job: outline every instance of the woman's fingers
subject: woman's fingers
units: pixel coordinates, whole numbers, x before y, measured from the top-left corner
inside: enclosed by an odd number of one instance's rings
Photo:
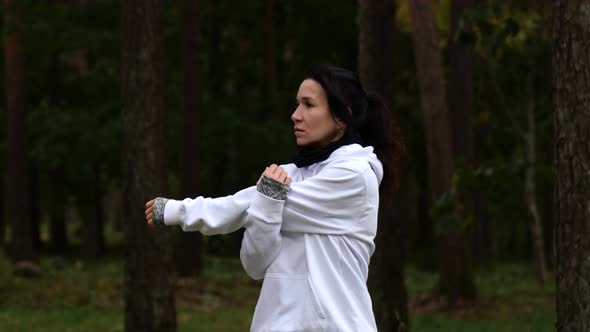
[[[145,207],[146,207],[145,212],[147,224],[151,227],[155,226],[154,225],[153,222],[153,204],[154,206],[155,199],[149,200],[151,201],[146,202]]]
[[[284,169],[275,164],[273,164],[266,168],[262,175],[264,175],[272,179],[283,183],[287,183],[287,179],[289,179],[288,183],[292,182],[288,175],[288,173],[284,171]],[[259,178],[259,180],[257,183],[261,180]]]
[[[278,178],[279,181],[283,183],[285,183],[287,178],[287,173],[283,171],[284,172],[279,173]]]

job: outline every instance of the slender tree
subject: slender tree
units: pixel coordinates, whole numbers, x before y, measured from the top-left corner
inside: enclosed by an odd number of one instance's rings
[[[407,302],[407,292],[404,282],[403,259],[403,239],[402,235],[403,223],[407,219],[407,215],[402,198],[407,200],[406,196],[400,195],[395,202],[381,202],[380,214],[378,223],[379,231],[376,240],[376,250],[371,260],[369,285],[378,326],[380,331],[390,331],[399,330],[402,325],[408,325],[409,321]],[[395,2],[388,0],[360,0],[359,5],[359,72],[364,87],[369,91],[377,93],[383,97],[386,104],[390,110],[394,110],[394,74],[395,44],[394,40],[395,28]],[[401,181],[403,187],[408,181]],[[406,178],[405,173],[401,178]]]
[[[11,226],[11,234],[10,255],[16,260],[31,260],[34,256],[34,241],[31,211],[30,172],[27,154],[28,149],[27,145],[25,125],[26,113],[24,94],[24,64],[21,33],[22,24],[18,1],[4,0],[4,25],[5,29],[4,52],[6,83],[7,137],[7,159],[5,197],[7,219]]]
[[[275,118],[279,118],[284,114],[280,109],[279,97],[278,78],[277,79],[276,33],[275,14],[276,0],[265,0],[265,10],[266,8],[264,27],[266,42],[264,48],[264,63],[266,91],[267,91],[269,98],[271,113]]]
[[[473,0],[452,0],[450,8],[450,33],[448,50],[449,78],[447,90],[451,131],[453,135],[453,152],[455,160],[461,163],[464,169],[468,171],[472,169],[475,163],[474,134],[473,130],[474,104],[474,53],[472,47],[464,42],[462,37],[472,33],[471,28],[464,18],[468,10],[473,7]],[[479,262],[491,264],[493,241],[491,241],[493,228],[486,212],[486,203],[483,196],[478,193],[471,193],[459,192],[459,199],[466,210],[471,212],[473,218],[471,240],[472,240],[473,254]],[[472,260],[472,255],[468,252],[467,259]]]
[[[183,197],[195,197],[199,195],[199,171],[200,167],[199,140],[200,125],[201,87],[200,79],[201,69],[199,57],[199,52],[201,48],[200,33],[200,9],[198,0],[184,0],[182,61],[184,65],[184,77],[183,138],[183,151],[181,155],[182,161],[181,165],[182,193]],[[203,244],[202,235],[197,232],[180,232],[177,242],[175,255],[176,269],[179,275],[186,276],[200,273],[202,267],[203,253]]]
[[[450,124],[453,137],[453,152],[455,159],[462,159],[468,168],[472,163],[474,156],[473,113],[473,100],[474,96],[473,81],[473,52],[472,48],[462,43],[460,38],[461,34],[467,33],[469,28],[463,20],[465,11],[471,7],[473,0],[451,0],[451,31],[448,50],[449,71],[448,94]]]
[[[123,152],[123,173],[125,233],[127,245],[125,289],[125,302],[126,306],[125,325],[126,331],[158,332],[176,330],[176,314],[174,296],[174,282],[172,230],[161,228],[149,229],[145,221],[145,203],[153,197],[166,195],[165,112],[164,113],[161,19],[161,2],[157,0],[127,0],[121,2],[122,100],[122,114],[124,133]]]
[[[430,183],[432,202],[438,202],[445,193],[451,194],[451,177],[453,173],[455,163],[453,149],[453,140],[447,103],[446,86],[443,72],[438,35],[435,26],[432,0],[410,0],[410,6],[418,81],[421,98],[421,108],[423,112],[428,160],[428,171]],[[438,236],[439,268],[439,279],[437,287],[441,295],[447,298],[449,304],[453,305],[464,299],[473,299],[476,295],[474,277],[469,264],[467,237],[461,226],[453,223],[439,228]],[[461,222],[464,217],[454,195],[450,195],[450,201],[452,218],[457,222]]]
[[[104,220],[105,216],[104,211],[104,194],[100,171],[100,161],[93,161],[91,172],[91,179],[88,191],[84,198],[80,199],[80,206],[82,213],[83,224],[81,226],[82,232],[81,249],[81,253],[86,256],[98,256],[103,254],[105,248],[104,241]]]
[[[546,280],[547,276],[545,253],[543,242],[543,232],[541,216],[537,204],[537,187],[535,177],[535,167],[537,162],[536,151],[536,140],[535,109],[536,109],[533,70],[535,66],[531,65],[529,73],[526,78],[526,86],[527,102],[526,106],[527,120],[527,130],[525,134],[526,158],[527,164],[525,170],[525,198],[529,212],[529,223],[539,279],[543,282]],[[535,61],[530,60],[532,65]]]
[[[555,196],[557,268],[556,274],[557,294],[556,308],[557,312],[557,332],[573,332],[590,331],[590,307],[587,302],[590,297],[590,259],[590,179],[590,145],[590,63],[590,0],[573,1],[553,0],[553,79],[555,138],[554,144],[555,152],[556,185]]]

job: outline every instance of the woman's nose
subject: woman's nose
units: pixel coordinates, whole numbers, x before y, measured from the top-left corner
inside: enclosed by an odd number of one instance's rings
[[[299,107],[298,106],[294,112],[293,112],[291,116],[291,120],[295,122],[300,122],[301,120],[301,116],[299,111]]]

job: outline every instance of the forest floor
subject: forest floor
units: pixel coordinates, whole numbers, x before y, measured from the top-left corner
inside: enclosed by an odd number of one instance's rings
[[[85,332],[124,331],[124,304],[123,299],[124,265],[123,258],[116,256],[102,259],[84,260],[75,257],[43,256],[39,262],[44,274],[40,277],[32,278],[17,277],[12,274],[13,265],[0,256],[0,331],[58,331]],[[496,266],[494,270],[478,272],[479,301],[462,305],[460,309],[449,311],[428,293],[436,281],[436,274],[409,267],[406,272],[406,280],[411,300],[412,331],[493,332],[553,331],[555,319],[554,306],[554,284],[552,278],[543,285],[536,281],[532,265],[503,263]],[[235,332],[248,331],[259,290],[260,283],[249,279],[241,267],[239,260],[224,258],[209,258],[206,262],[207,267],[201,277],[178,279],[176,296],[178,331],[218,331]]]

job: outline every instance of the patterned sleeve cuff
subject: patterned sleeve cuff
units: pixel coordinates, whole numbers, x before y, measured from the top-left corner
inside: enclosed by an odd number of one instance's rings
[[[157,197],[155,200],[153,207],[153,220],[154,224],[159,225],[165,225],[164,220],[164,212],[165,206],[168,200],[167,198]]]
[[[287,192],[289,191],[289,185],[275,180],[268,177],[265,174],[257,185],[257,191],[262,194],[273,199],[280,200],[286,200],[287,196]]]

